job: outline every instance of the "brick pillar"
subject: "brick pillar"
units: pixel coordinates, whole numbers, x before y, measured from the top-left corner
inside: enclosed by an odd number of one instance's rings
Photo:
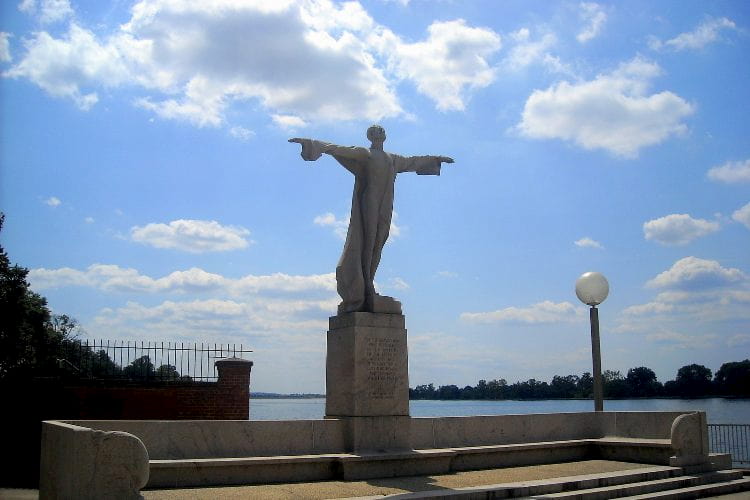
[[[217,385],[225,398],[228,406],[224,419],[249,420],[249,397],[250,373],[254,362],[233,357],[219,360],[215,362],[218,373]]]

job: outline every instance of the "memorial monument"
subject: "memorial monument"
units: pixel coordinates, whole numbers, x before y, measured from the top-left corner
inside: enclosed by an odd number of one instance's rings
[[[574,482],[568,477],[559,480],[472,489],[467,494],[507,496],[515,493],[532,496],[575,490],[607,495],[603,488],[614,488],[612,497],[631,494],[637,482],[638,492],[681,491],[683,475],[707,472],[707,481],[724,483],[720,487],[750,489],[750,481],[737,485],[743,473],[731,470],[731,455],[709,453],[706,412],[596,412],[413,418],[409,417],[407,341],[404,317],[398,300],[376,294],[373,281],[389,231],[396,174],[404,172],[439,175],[442,163],[453,163],[451,158],[440,156],[405,157],[383,151],[385,132],[379,125],[368,128],[371,148],[347,147],[309,139],[289,139],[302,145],[302,158],[312,161],[327,153],[355,175],[350,226],[336,274],[338,291],[342,298],[337,315],[329,319],[326,367],[327,397],[325,419],[273,421],[128,420],[46,421],[42,424],[40,498],[109,498],[116,491],[118,498],[141,498],[140,488],[166,488],[341,479],[348,480],[414,475],[428,475],[491,468],[600,459],[658,465],[661,469],[585,476]],[[714,488],[696,475],[694,483]],[[681,481],[665,483],[667,477]]]
[[[330,318],[327,339],[326,380],[326,418],[346,418],[349,423],[349,441],[353,450],[383,450],[409,447],[408,361],[405,322],[400,302],[375,292],[374,279],[389,232],[392,217],[395,181],[398,173],[414,172],[420,175],[440,175],[441,163],[453,163],[453,159],[445,156],[403,156],[383,151],[386,131],[378,124],[367,129],[367,137],[371,142],[370,148],[342,146],[312,139],[292,138],[289,142],[302,144],[301,157],[307,161],[315,161],[325,153],[330,155],[355,176],[350,221],[343,252],[336,268],[337,290],[343,301],[338,305],[338,315]]]

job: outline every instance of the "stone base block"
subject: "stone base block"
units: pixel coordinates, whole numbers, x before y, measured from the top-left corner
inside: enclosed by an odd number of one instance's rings
[[[409,416],[407,342],[404,315],[355,312],[338,315],[330,318],[330,328],[327,335],[326,382],[326,417],[341,417]]]
[[[350,417],[343,419],[346,423],[345,429],[345,439],[348,451],[358,452],[382,452],[396,450],[410,450],[410,418],[406,416],[387,416],[385,417]]]
[[[451,471],[451,462],[456,453],[450,450],[422,450],[401,453],[375,454],[365,454],[358,456],[349,456],[341,459],[344,481],[378,478],[446,474]]]

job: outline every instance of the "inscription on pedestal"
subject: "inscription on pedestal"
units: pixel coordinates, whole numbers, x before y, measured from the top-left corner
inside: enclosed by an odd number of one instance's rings
[[[327,339],[326,376],[326,417],[358,417],[409,416],[407,332],[404,326],[404,317],[400,315],[368,313],[349,313],[331,318]]]
[[[368,337],[366,341],[365,357],[367,364],[367,379],[368,383],[367,396],[374,399],[394,399],[396,385],[399,378],[397,369],[398,355],[399,351],[404,348],[400,339]]]

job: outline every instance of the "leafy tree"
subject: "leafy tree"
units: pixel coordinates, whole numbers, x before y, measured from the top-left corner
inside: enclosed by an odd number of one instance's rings
[[[510,398],[515,399],[542,399],[550,397],[551,391],[547,382],[540,382],[533,378],[523,382],[516,382],[509,387]]]
[[[160,380],[176,380],[180,379],[180,375],[175,366],[167,364],[162,364],[164,365],[159,366],[155,373],[156,377]]]
[[[629,388],[630,395],[636,397],[652,397],[657,395],[662,391],[662,386],[657,380],[656,374],[650,368],[644,367],[638,367],[629,369],[626,377],[626,381]]]
[[[580,377],[573,375],[561,376],[555,375],[552,380],[550,386],[552,397],[559,398],[571,398],[575,396]]]
[[[459,399],[460,389],[455,385],[448,385],[446,386],[440,386],[438,390],[438,399],[444,400],[448,400]]]
[[[705,396],[711,394],[712,384],[712,371],[708,368],[702,365],[694,364],[681,367],[678,371],[675,381],[678,394],[683,397],[696,397]]]
[[[627,397],[629,392],[627,383],[625,379],[619,371],[606,370],[602,373],[604,397],[619,398]]]
[[[494,379],[487,383],[487,398],[494,400],[502,400],[508,398],[508,385],[506,380],[501,378],[502,379]]]
[[[431,382],[429,385],[418,385],[414,390],[410,390],[410,396],[414,399],[435,399],[435,390],[434,386]]]
[[[577,386],[575,396],[581,398],[593,398],[593,378],[590,372],[585,372],[579,379]]]
[[[488,399],[489,393],[487,381],[483,379],[478,381],[477,385],[474,390],[475,395],[477,399]]]
[[[74,337],[77,329],[77,323],[67,316],[53,316],[49,310],[45,298],[31,291],[27,281],[28,269],[10,263],[10,259],[4,249],[0,245],[0,380],[50,374],[57,370],[57,355],[63,345]],[[0,212],[0,232],[6,217]]]
[[[124,377],[135,380],[154,378],[155,374],[154,366],[148,355],[144,355],[131,362],[131,364],[123,368],[122,372]]]
[[[664,383],[664,395],[671,397],[678,397],[679,395],[678,386],[677,382],[673,380],[670,380]]]
[[[746,397],[750,396],[750,359],[743,360],[745,361],[724,363],[717,372],[714,379],[714,384],[718,392],[723,395],[741,396]]]

